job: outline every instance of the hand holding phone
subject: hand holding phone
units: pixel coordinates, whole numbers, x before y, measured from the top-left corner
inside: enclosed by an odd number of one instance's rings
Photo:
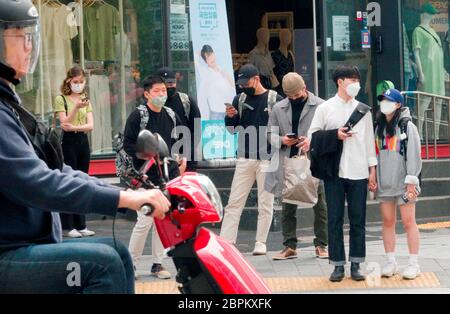
[[[225,102],[226,110],[226,114],[229,118],[233,118],[234,116],[238,115],[238,111],[236,110],[232,104],[226,103]]]
[[[290,139],[298,139],[298,135],[294,133],[289,133],[285,135]]]

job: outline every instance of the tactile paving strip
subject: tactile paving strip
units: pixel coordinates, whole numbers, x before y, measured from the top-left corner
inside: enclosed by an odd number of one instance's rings
[[[403,280],[400,275],[389,279],[383,278],[369,280],[361,282],[355,282],[350,279],[346,279],[340,283],[332,283],[325,277],[300,277],[278,278],[267,278],[265,280],[270,288],[275,293],[299,293],[304,292],[346,290],[369,289],[379,289],[436,288],[440,287],[440,283],[437,277],[434,273],[424,273],[415,280]],[[159,282],[141,282],[136,284],[136,294],[179,294],[176,281],[161,281]]]
[[[450,222],[438,222],[436,223],[430,223],[418,225],[419,229],[422,230],[434,230],[441,229],[450,228]]]

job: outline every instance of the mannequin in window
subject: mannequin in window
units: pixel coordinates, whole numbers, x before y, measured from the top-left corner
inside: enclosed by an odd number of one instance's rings
[[[263,86],[267,89],[276,89],[280,84],[276,77],[274,73],[274,68],[275,66],[271,55],[269,49],[270,33],[269,29],[265,28],[259,28],[256,35],[257,39],[257,44],[253,50],[249,54],[249,63],[253,64],[258,68],[260,72],[261,82]]]
[[[422,7],[421,24],[413,31],[413,46],[415,61],[417,67],[418,87],[419,91],[432,94],[445,96],[445,73],[443,47],[440,37],[430,25],[432,18],[440,12],[428,2]],[[420,134],[422,135],[424,117],[427,109],[432,108],[432,97],[421,97],[419,108],[419,112],[420,120],[418,124]],[[437,99],[435,117],[437,122],[435,130],[437,139],[439,139],[439,132],[442,110],[442,100]]]
[[[282,29],[279,36],[280,38],[280,45],[278,49],[272,53],[272,58],[275,64],[274,73],[278,81],[282,83],[284,76],[288,73],[295,72],[295,58],[293,52],[289,49],[292,42],[292,32],[288,29]],[[285,96],[283,90],[280,85],[277,90],[279,94]]]

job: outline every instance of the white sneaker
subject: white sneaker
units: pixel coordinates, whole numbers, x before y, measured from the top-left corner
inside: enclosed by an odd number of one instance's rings
[[[82,234],[75,229],[72,230],[68,232],[67,232],[65,236],[71,238],[82,238],[83,236]]]
[[[418,264],[409,264],[403,272],[403,278],[407,280],[413,280],[420,276],[421,272],[420,268]]]
[[[86,229],[82,230],[78,230],[79,233],[84,237],[91,237],[96,235],[97,234],[93,231]]]
[[[256,242],[254,251],[253,252],[253,256],[262,256],[267,254],[267,249],[266,244],[260,242]]]
[[[384,265],[382,269],[382,277],[389,278],[395,276],[398,272],[399,271],[398,264],[395,262],[393,262],[387,261]]]

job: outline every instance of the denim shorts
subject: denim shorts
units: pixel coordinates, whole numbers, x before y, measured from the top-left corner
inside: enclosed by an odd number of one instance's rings
[[[377,200],[381,203],[390,203],[395,202],[396,204],[396,205],[400,206],[408,204],[416,204],[418,200],[419,199],[411,200],[407,203],[404,201],[402,196],[397,196],[399,197],[377,197]]]

